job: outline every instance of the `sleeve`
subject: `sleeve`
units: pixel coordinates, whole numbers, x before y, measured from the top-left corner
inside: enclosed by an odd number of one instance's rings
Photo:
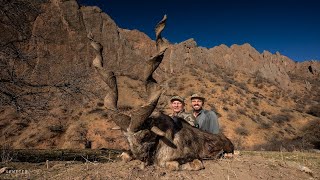
[[[183,118],[187,121],[190,125],[195,126],[195,118],[193,118],[192,114],[185,114]]]
[[[195,117],[194,119],[193,115],[189,114],[187,117],[187,121],[193,126],[195,126],[196,122],[195,121]]]
[[[210,132],[214,134],[218,134],[219,132],[219,125],[218,118],[215,112],[211,111],[210,112],[210,117],[209,115],[210,119]]]

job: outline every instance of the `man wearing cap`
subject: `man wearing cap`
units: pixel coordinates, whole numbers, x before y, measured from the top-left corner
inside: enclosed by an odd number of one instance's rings
[[[198,94],[193,94],[191,97],[191,103],[193,110],[193,115],[196,119],[196,126],[200,129],[214,134],[218,134],[219,132],[219,127],[218,118],[215,112],[210,110],[207,110],[203,109],[203,107],[205,99],[204,97]]]
[[[186,113],[184,108],[185,104],[184,102],[184,98],[183,98],[179,96],[173,96],[170,100],[171,104],[171,108],[173,112],[170,116],[173,117],[180,117],[187,121],[190,125],[195,126],[195,118],[190,113]]]

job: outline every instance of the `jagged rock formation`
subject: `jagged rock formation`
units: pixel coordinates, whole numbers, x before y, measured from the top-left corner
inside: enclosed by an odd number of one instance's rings
[[[118,69],[122,72],[128,71],[130,68],[140,70],[138,61],[145,61],[145,57],[149,57],[156,51],[155,42],[144,34],[136,30],[128,30],[119,28],[111,18],[97,7],[79,7],[76,1],[62,1],[56,0],[47,3],[43,3],[41,13],[31,22],[30,26],[22,29],[32,29],[28,38],[24,37],[28,42],[28,51],[36,54],[36,65],[32,72],[36,75],[44,71],[43,63],[52,68],[45,72],[56,75],[56,68],[60,69],[70,67],[74,64],[79,64],[78,68],[86,70],[90,63],[88,60],[94,55],[88,46],[86,35],[90,30],[94,36],[105,48],[103,51],[104,59],[108,59],[107,67]],[[238,45],[232,45],[230,48],[224,45],[217,46],[210,49],[199,47],[193,39],[189,39],[184,42],[174,45],[170,45],[165,57],[165,65],[163,65],[163,72],[170,73],[180,71],[186,66],[202,67],[205,71],[211,71],[216,66],[251,74],[259,73],[265,78],[276,83],[284,89],[288,89],[290,82],[288,72],[304,71],[304,74],[319,75],[319,66],[317,62],[297,63],[278,53],[274,55],[266,51],[261,54],[248,44]],[[13,34],[0,37],[5,38],[12,37],[11,40],[22,38],[20,34]],[[31,10],[29,15],[31,19],[37,14],[37,10]],[[63,67],[58,67],[62,60],[69,59],[63,62]],[[4,38],[2,42],[8,42]],[[4,28],[5,32],[10,32]]]

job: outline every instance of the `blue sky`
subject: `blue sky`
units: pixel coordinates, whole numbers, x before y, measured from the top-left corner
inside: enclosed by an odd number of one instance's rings
[[[229,46],[233,44],[240,44],[248,43],[261,53],[264,49],[273,53],[277,51],[295,61],[314,60],[320,60],[320,3],[315,0],[266,0],[262,1],[244,0],[165,0],[158,1],[144,0],[84,0],[77,0],[82,5],[95,5],[99,7],[113,19],[120,28],[131,29],[136,29],[148,35],[151,39],[155,39],[154,28],[157,23],[161,20],[164,14],[168,15],[167,25],[162,35],[172,43],[179,43],[193,37],[199,46],[210,48],[222,44]]]

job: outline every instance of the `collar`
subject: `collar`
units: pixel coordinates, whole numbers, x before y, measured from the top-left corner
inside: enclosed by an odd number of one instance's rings
[[[183,109],[183,110],[177,113],[172,113],[172,116],[178,116],[185,112],[185,109]]]
[[[198,115],[194,117],[198,117],[201,113],[202,114],[203,111],[204,113],[204,109],[201,109],[198,114]],[[194,112],[195,112],[193,109],[193,114],[194,116]]]

